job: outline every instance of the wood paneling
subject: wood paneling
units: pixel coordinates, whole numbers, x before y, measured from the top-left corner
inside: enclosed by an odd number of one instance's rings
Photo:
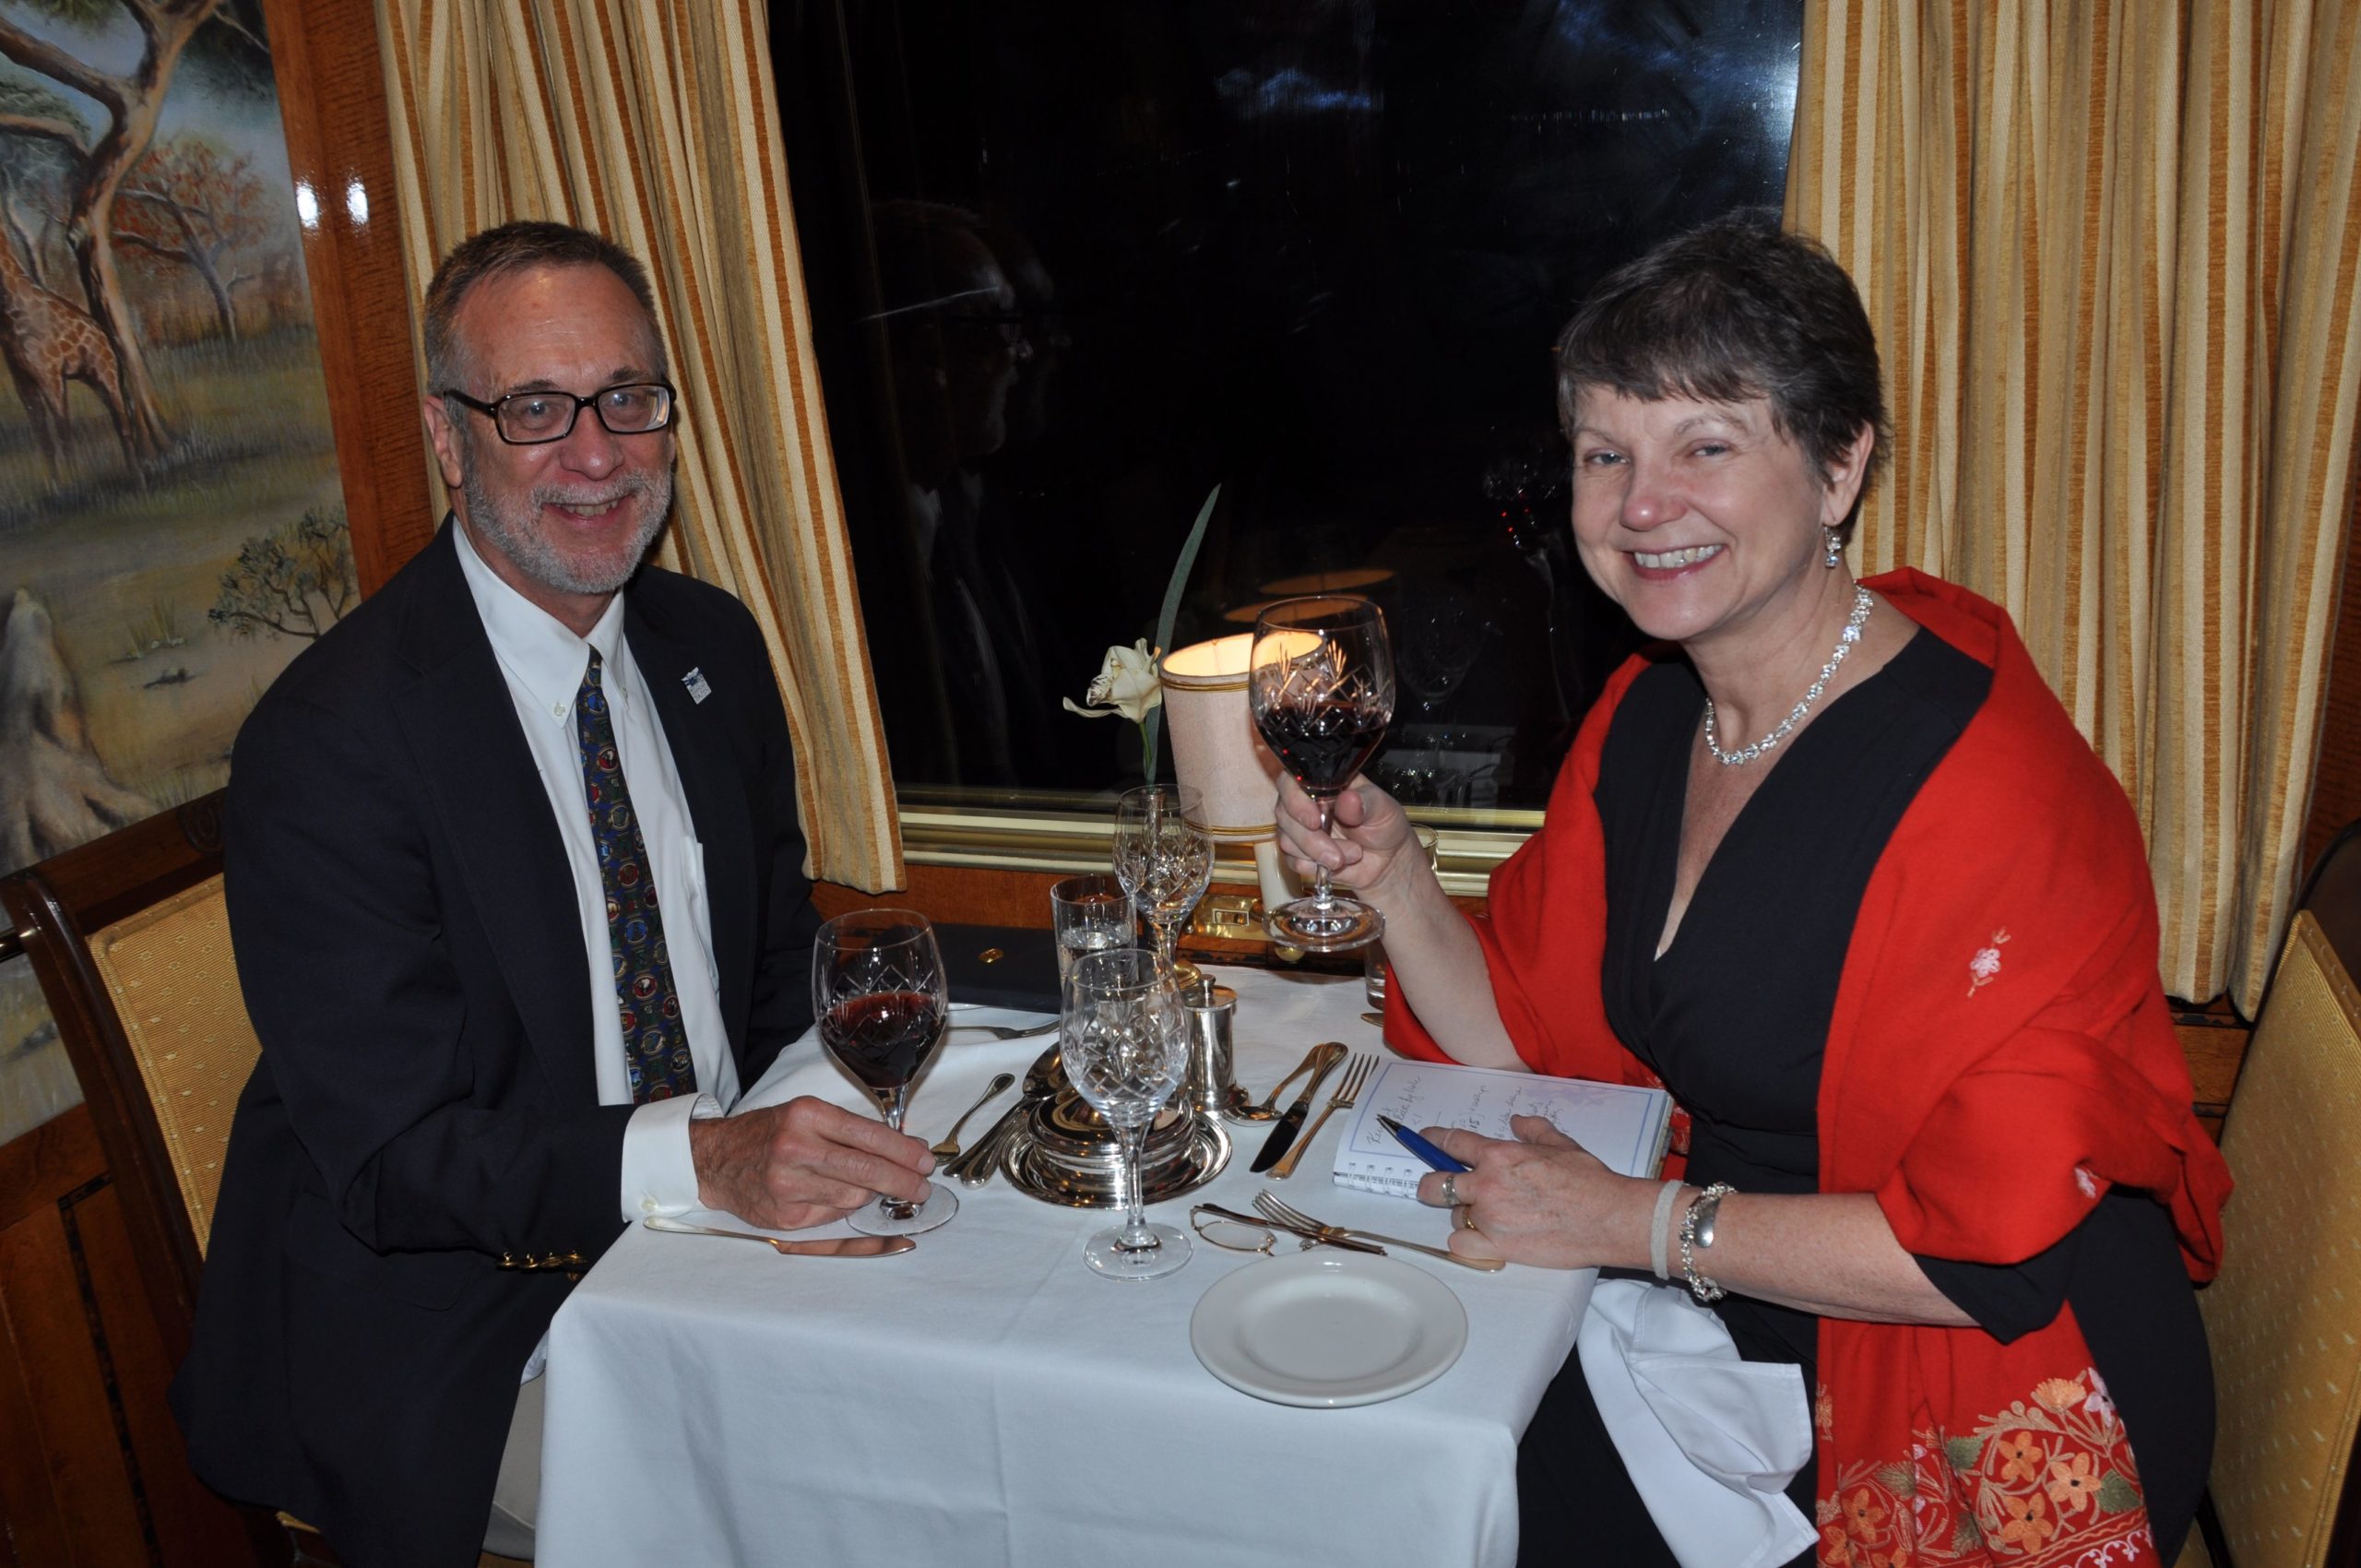
[[[0,1149],[0,1563],[45,1568],[206,1568],[257,1562],[248,1518],[205,1489],[188,1470],[179,1432],[164,1402],[172,1362],[132,1258],[132,1245],[88,1110],[77,1107]]]
[[[313,193],[317,219],[303,230],[305,255],[360,586],[371,593],[430,540],[438,520],[429,510],[423,442],[376,24],[372,0],[263,0],[293,177]]]

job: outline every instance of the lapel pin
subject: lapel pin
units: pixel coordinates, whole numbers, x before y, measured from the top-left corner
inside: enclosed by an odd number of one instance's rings
[[[702,674],[701,668],[694,668],[682,678],[684,686],[695,703],[702,704],[711,694],[711,688]]]

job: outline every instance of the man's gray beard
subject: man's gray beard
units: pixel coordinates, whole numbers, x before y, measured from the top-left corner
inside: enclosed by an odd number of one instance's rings
[[[529,526],[543,503],[562,499],[561,487],[536,487],[526,495],[529,513],[521,517],[509,514],[491,494],[471,461],[463,484],[468,521],[532,580],[559,592],[588,596],[610,594],[619,589],[631,578],[670,512],[672,484],[670,469],[658,469],[643,484],[635,486],[635,493],[649,503],[631,548],[619,565],[592,576],[576,571],[549,539]]]

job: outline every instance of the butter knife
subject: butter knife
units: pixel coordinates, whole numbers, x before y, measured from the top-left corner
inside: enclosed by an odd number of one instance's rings
[[[1026,1074],[1019,1100],[992,1123],[969,1149],[942,1166],[940,1173],[953,1178],[970,1187],[979,1187],[987,1183],[997,1168],[1003,1147],[1036,1105],[1053,1092],[1057,1077],[1062,1036],[1040,1053]]]
[[[1310,1107],[1326,1075],[1349,1053],[1342,1042],[1325,1042],[1318,1048],[1319,1055],[1306,1086],[1288,1108],[1261,1148],[1250,1169],[1253,1173],[1264,1172],[1287,1152],[1308,1116]]]

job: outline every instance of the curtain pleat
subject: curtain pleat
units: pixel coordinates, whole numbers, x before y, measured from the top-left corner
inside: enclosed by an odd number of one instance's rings
[[[1896,432],[1892,471],[1868,505],[1855,551],[1865,569],[1916,564],[2001,601],[2079,726],[2126,786],[2146,831],[2163,923],[2161,974],[2173,994],[2257,1004],[2292,897],[2319,736],[2361,379],[2360,210],[2361,96],[2355,91],[2355,7],[2286,0],[2217,6],[2200,0],[1809,0],[1786,216],[1828,244],[1861,285],[1885,358]]]
[[[659,561],[735,592],[760,622],[786,701],[813,875],[874,892],[902,884],[898,823],[813,354],[762,5],[735,0],[380,0],[377,14],[389,101],[406,260],[416,298],[440,257],[469,234],[512,219],[566,220],[610,235],[647,262],[658,298],[658,317],[683,403],[673,520],[659,547]]]

